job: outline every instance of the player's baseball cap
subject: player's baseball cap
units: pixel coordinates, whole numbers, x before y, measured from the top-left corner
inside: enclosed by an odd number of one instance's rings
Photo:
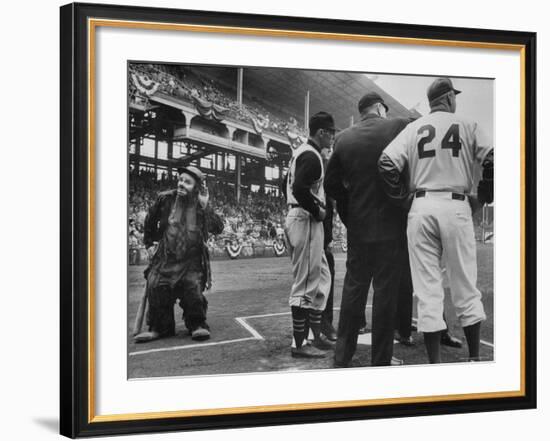
[[[335,126],[333,117],[329,113],[321,111],[312,116],[309,121],[309,130],[312,135],[316,133],[318,129],[323,129],[330,130],[336,132],[337,130]]]
[[[383,99],[378,93],[374,92],[368,92],[359,100],[358,105],[358,109],[360,113],[366,108],[371,106],[376,103],[381,103],[385,108],[387,113],[389,110],[388,106],[385,103]]]
[[[183,166],[178,168],[177,170],[179,174],[185,173],[191,176],[199,183],[201,183],[203,179],[203,174],[201,170],[196,167],[192,166]]]
[[[432,82],[427,91],[427,95],[429,102],[431,102],[445,94],[453,90],[456,96],[462,92],[453,87],[452,81],[448,78],[438,78]]]

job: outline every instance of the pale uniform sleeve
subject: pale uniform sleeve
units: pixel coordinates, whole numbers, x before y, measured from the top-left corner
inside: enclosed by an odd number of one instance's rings
[[[408,162],[409,150],[409,145],[410,131],[408,126],[386,147],[383,153],[391,160],[400,172],[405,168]]]
[[[474,150],[474,155],[475,159],[478,164],[482,164],[487,156],[494,148],[488,135],[478,124],[474,122],[472,128],[472,135]]]
[[[469,141],[473,147],[473,157],[474,173],[473,180],[474,186],[477,190],[477,199],[481,204],[493,202],[494,184],[493,178],[494,154],[494,149],[491,140],[485,131],[475,122],[471,122],[468,126],[470,129],[469,134],[471,137]]]

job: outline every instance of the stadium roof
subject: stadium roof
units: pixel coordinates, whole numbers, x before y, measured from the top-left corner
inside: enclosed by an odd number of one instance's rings
[[[296,117],[299,121],[303,121],[306,91],[310,91],[310,115],[322,110],[329,112],[334,116],[338,127],[344,128],[350,125],[350,120],[353,115],[356,122],[359,117],[357,106],[358,101],[366,92],[374,91],[380,94],[390,109],[389,116],[395,116],[408,117],[414,114],[381,88],[365,74],[352,72],[338,72],[281,68],[251,68],[245,67],[243,78],[243,93],[247,103],[251,99],[278,109],[282,113],[289,113]],[[237,78],[237,68],[223,67],[196,67],[192,69],[197,73],[211,78],[232,90],[236,90]]]

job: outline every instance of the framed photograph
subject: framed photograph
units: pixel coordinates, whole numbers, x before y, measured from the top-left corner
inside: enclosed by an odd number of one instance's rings
[[[70,437],[334,421],[534,408],[536,404],[536,37],[535,33],[71,3],[60,8],[61,92],[61,331],[61,434]]]

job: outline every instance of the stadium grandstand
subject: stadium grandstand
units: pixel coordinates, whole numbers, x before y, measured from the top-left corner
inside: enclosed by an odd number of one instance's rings
[[[212,255],[229,253],[231,257],[242,255],[270,255],[267,250],[274,249],[276,256],[283,253],[282,226],[285,213],[285,205],[280,192],[280,185],[294,148],[307,139],[307,122],[310,115],[322,110],[332,114],[339,129],[347,128],[358,119],[357,104],[359,98],[368,91],[375,91],[383,97],[389,108],[389,117],[420,116],[416,111],[407,109],[366,75],[361,73],[302,70],[279,68],[246,68],[164,64],[129,63],[128,75],[129,110],[130,220],[130,263],[140,263],[145,257],[141,240],[145,216],[158,191],[175,187],[178,166],[191,165],[199,167],[206,176],[211,204],[224,218],[226,227],[222,235],[211,239]],[[345,248],[345,231],[337,220],[334,235],[336,244]]]

